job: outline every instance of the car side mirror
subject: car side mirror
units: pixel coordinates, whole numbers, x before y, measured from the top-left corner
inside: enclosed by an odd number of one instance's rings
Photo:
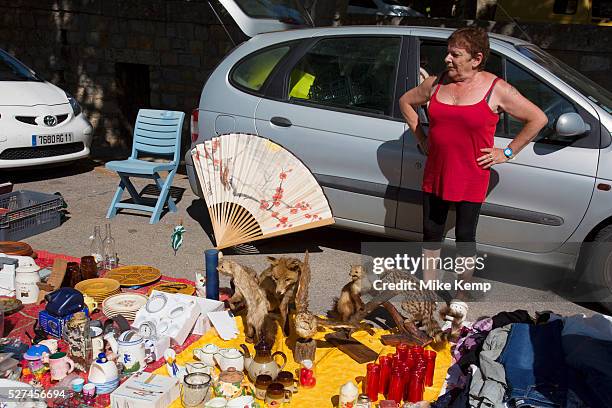
[[[577,136],[582,136],[589,132],[591,129],[590,125],[586,123],[580,115],[571,111],[570,113],[564,113],[557,119],[555,127],[556,133],[553,137],[558,140],[569,141],[577,138]]]

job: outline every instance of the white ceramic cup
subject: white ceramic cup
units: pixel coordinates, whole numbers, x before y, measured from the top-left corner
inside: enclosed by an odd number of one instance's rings
[[[104,352],[104,339],[103,332],[102,328],[96,327],[91,327],[90,329],[91,333],[92,347],[93,356],[94,360],[98,357],[99,353]]]
[[[195,349],[193,352],[195,358],[196,358],[205,364],[211,366],[215,366],[215,361],[214,356],[219,350],[218,346],[211,344],[206,344],[205,346],[199,349]]]
[[[91,398],[95,395],[96,386],[92,383],[88,383],[83,385],[83,392],[84,396]]]

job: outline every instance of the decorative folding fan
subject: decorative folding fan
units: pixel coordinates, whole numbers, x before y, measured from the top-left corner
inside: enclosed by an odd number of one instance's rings
[[[291,153],[279,145],[265,138],[249,134],[232,134],[220,135],[197,145],[192,151],[193,161],[209,212],[213,227],[217,248],[223,248],[251,241],[327,225],[335,223],[326,197],[309,169]]]

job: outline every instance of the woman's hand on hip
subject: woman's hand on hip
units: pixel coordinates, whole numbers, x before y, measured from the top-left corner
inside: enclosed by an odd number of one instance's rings
[[[495,164],[503,163],[508,161],[508,158],[504,154],[502,149],[492,147],[494,148],[484,148],[480,149],[484,154],[477,159],[478,165],[485,169],[489,168]]]

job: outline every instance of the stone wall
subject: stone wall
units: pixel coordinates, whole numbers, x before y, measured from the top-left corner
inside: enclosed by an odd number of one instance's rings
[[[118,158],[129,153],[133,123],[138,108],[145,107],[185,111],[187,115],[184,130],[184,150],[189,144],[189,114],[198,105],[201,89],[210,72],[233,45],[205,0],[0,0],[0,46],[37,71],[40,75],[76,96],[95,129],[92,155]],[[610,28],[551,25],[517,25],[484,22],[491,31],[517,36],[529,37],[532,41],[558,56],[610,90],[612,84],[609,75],[612,46]],[[455,27],[465,25],[467,21],[438,19],[387,19],[349,16],[351,24],[387,24],[432,25]]]
[[[184,146],[189,142],[189,114],[198,105],[201,89],[211,70],[233,46],[205,0],[0,0],[0,47],[14,55],[42,76],[76,96],[95,129],[93,151],[94,156],[124,156],[131,147],[131,133],[137,108],[146,107],[185,111],[187,115],[184,130]],[[134,82],[143,83],[136,89],[150,89],[149,95],[126,95],[126,90],[134,88]],[[120,79],[119,69],[129,72]],[[150,78],[139,78],[141,74]]]

